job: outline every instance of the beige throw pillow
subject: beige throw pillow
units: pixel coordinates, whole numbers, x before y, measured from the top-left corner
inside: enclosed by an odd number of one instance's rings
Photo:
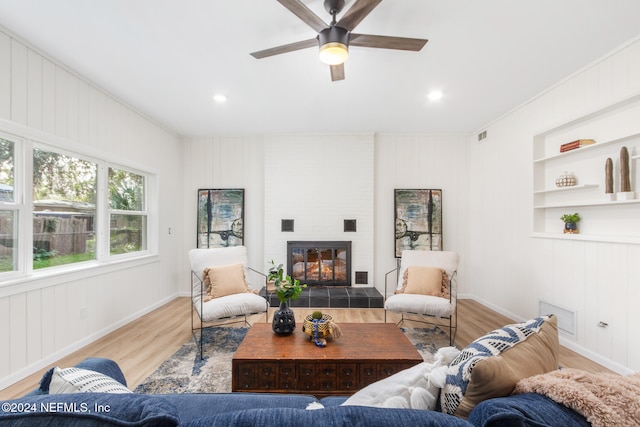
[[[213,298],[217,298],[238,293],[249,292],[245,280],[244,272],[242,264],[235,264],[233,265],[219,266],[206,268],[203,273],[204,284],[209,298],[205,297],[205,302]]]
[[[402,289],[397,292],[400,293],[427,295],[442,297],[443,295],[443,284],[446,273],[441,269],[437,267],[413,266],[409,266],[405,271],[404,280]]]

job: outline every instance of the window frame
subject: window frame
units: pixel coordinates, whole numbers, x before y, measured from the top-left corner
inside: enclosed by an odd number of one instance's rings
[[[111,163],[105,163],[104,173],[106,177],[105,186],[106,197],[105,202],[107,212],[105,217],[107,224],[106,247],[104,248],[107,258],[116,260],[121,259],[126,259],[139,256],[141,254],[150,254],[150,241],[149,237],[150,217],[150,211],[149,188],[151,179],[149,175],[138,170]],[[143,210],[132,210],[112,209],[110,206],[109,181],[109,176],[108,172],[110,168],[138,175],[144,177]],[[146,222],[144,236],[146,243],[143,250],[112,255],[110,250],[111,222],[111,214],[120,215],[128,215],[145,217]]]
[[[115,156],[111,156],[90,147],[74,144],[63,138],[0,121],[0,138],[14,142],[14,203],[0,202],[0,210],[16,210],[18,220],[16,249],[17,257],[15,271],[0,272],[0,296],[11,294],[23,285],[29,283],[28,290],[51,286],[78,278],[89,277],[124,268],[129,268],[132,264],[144,264],[157,261],[159,235],[157,213],[158,193],[154,186],[158,179],[157,173],[139,165],[134,166],[116,160]],[[33,270],[33,160],[34,148],[72,157],[93,163],[97,166],[96,175],[96,208],[95,213],[96,259]],[[108,180],[108,167],[111,167],[144,176],[144,196],[145,210],[138,213],[146,215],[146,250],[114,255],[110,255],[110,222]],[[139,211],[122,211],[128,214],[137,213]],[[52,280],[56,275],[61,278]]]

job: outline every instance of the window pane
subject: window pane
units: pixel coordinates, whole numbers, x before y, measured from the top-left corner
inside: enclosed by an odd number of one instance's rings
[[[14,146],[13,142],[2,139],[0,139],[0,202],[14,202]]]
[[[144,211],[144,185],[145,181],[144,176],[116,169],[109,168],[109,204],[111,209],[123,210],[140,211]]]
[[[95,242],[96,180],[97,167],[93,163],[57,153],[34,149],[33,194],[33,267],[36,269],[96,259]]]
[[[147,220],[146,216],[136,215],[111,214],[110,219],[110,252],[112,255],[139,251],[146,250],[146,225]]]
[[[15,211],[9,210],[0,211],[0,272],[15,271],[17,262],[17,255],[16,251],[17,247],[17,222],[15,218]]]

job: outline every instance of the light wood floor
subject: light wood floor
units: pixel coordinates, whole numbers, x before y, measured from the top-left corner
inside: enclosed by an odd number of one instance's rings
[[[72,366],[87,357],[105,357],[117,361],[124,373],[129,387],[133,389],[147,377],[166,359],[178,350],[188,339],[192,339],[191,330],[189,298],[178,298],[62,359],[51,365],[63,367]],[[458,348],[462,348],[479,336],[514,321],[472,300],[459,300],[458,311],[458,330],[455,343]],[[384,322],[384,309],[321,309],[333,317],[336,323]],[[591,372],[610,371],[598,364],[562,346],[560,356],[561,366],[586,370]],[[36,388],[45,369],[22,380],[0,392],[0,401],[19,397]],[[312,309],[295,308],[296,321],[300,323]],[[400,318],[392,313],[388,313],[386,322],[396,322]],[[249,318],[251,323],[266,321],[265,315]],[[419,323],[407,321],[404,325],[420,327]],[[271,319],[273,308],[269,314]],[[244,326],[240,323],[234,326]]]

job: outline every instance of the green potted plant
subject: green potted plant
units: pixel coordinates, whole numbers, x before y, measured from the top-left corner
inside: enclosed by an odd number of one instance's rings
[[[567,233],[574,234],[578,233],[577,228],[577,223],[582,219],[578,213],[574,213],[572,214],[564,214],[559,218],[565,223],[565,227],[562,233]]]
[[[295,329],[295,320],[293,312],[288,305],[288,301],[292,299],[294,300],[298,298],[300,294],[307,285],[302,283],[297,279],[293,279],[288,275],[285,276],[282,263],[276,266],[275,262],[271,260],[268,272],[268,280],[273,282],[276,294],[280,302],[279,308],[275,311],[272,326],[273,331],[277,334],[282,335],[287,335],[292,333]]]

